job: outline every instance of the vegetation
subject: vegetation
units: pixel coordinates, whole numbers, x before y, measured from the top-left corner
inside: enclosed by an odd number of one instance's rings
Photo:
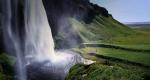
[[[66,78],[66,80],[144,80],[143,75],[144,73],[140,71],[132,71],[125,69],[122,68],[117,66],[109,66],[103,65],[96,63],[95,64],[87,65],[82,65],[80,64],[76,65],[73,67],[72,68],[69,73],[69,74]]]
[[[84,55],[82,56],[86,56],[85,57],[89,54],[88,53],[98,54],[99,55],[106,56],[114,58],[123,59],[121,60],[129,61],[137,63],[140,63],[144,65],[150,66],[150,54],[147,52],[148,53],[144,52],[138,52],[128,51],[115,49],[109,48],[101,48],[89,47],[85,47],[87,48],[83,48],[79,50],[78,51]]]
[[[97,45],[102,44],[110,46],[114,46],[112,47],[108,47],[100,46],[94,47],[86,46],[79,48],[72,49],[75,51],[81,53],[82,57],[89,59],[94,60],[98,63],[96,63],[89,65],[78,64],[72,67],[66,78],[66,80],[145,80],[149,80],[150,78],[150,49],[150,29],[146,28],[140,28],[132,29],[120,23],[114,19],[110,15],[106,17],[107,16],[101,15],[97,15],[92,21],[92,22],[87,24],[84,22],[80,22],[74,19],[70,19],[70,23],[71,22],[73,27],[81,38],[84,44],[85,43],[91,43]],[[4,54],[0,54],[0,80],[12,80],[14,76],[12,67],[15,63],[14,58],[9,56],[8,55],[3,53]],[[60,34],[62,35],[56,37],[57,40],[63,41],[66,37],[62,37],[67,35],[63,33]],[[121,48],[115,48],[115,46],[119,47]],[[67,41],[64,43],[67,44]],[[81,4],[80,7],[82,7]]]
[[[150,25],[149,27],[145,27],[133,28],[134,30],[139,31],[143,33],[150,34]]]
[[[150,33],[150,29],[136,28],[133,29],[126,26],[113,19],[111,16],[107,17],[101,16],[103,15],[97,15],[90,24],[87,24],[83,22],[80,22],[74,19],[69,19],[72,23],[73,27],[78,33],[78,35],[82,38],[84,46],[83,44],[80,48],[74,48],[73,50],[80,53],[84,58],[94,60],[99,63],[92,64],[87,66],[79,64],[74,66],[70,71],[67,77],[66,76],[66,80],[149,80],[150,78]],[[95,46],[84,45],[87,44],[91,44]],[[115,76],[118,75],[120,76]]]
[[[0,54],[0,80],[13,80],[14,73],[13,70],[13,66],[15,62],[14,58],[11,56],[9,56],[4,53],[2,54]]]
[[[83,39],[84,43],[101,43],[108,44],[119,45],[125,47],[140,49],[149,49],[150,51],[150,33],[142,31],[136,30],[134,30],[122,24],[115,20],[111,17],[108,18],[100,15],[94,18],[93,22],[89,24],[85,24],[84,22],[80,22],[74,19],[71,19],[72,24],[76,31],[78,31],[78,33],[82,39]]]

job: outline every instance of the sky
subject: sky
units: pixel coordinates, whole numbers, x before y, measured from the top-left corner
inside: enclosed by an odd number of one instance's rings
[[[119,21],[124,23],[131,22],[150,22],[150,0],[90,0],[90,1],[106,8],[113,17]]]

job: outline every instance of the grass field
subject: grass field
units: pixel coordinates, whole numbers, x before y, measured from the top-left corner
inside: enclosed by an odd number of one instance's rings
[[[140,70],[142,71],[140,75],[144,72],[144,78],[140,78],[139,80],[149,80],[150,78],[150,28],[146,28],[146,29],[141,27],[139,28],[131,28],[124,25],[115,20],[111,17],[107,18],[100,15],[98,16],[96,16],[92,23],[88,24],[83,23],[85,22],[80,22],[74,19],[71,19],[72,24],[74,28],[78,33],[82,39],[84,43],[97,45],[95,46],[89,46],[85,45],[79,48],[74,48],[73,50],[80,53],[84,58],[93,60],[97,61],[96,65],[99,66],[99,68],[93,68],[92,67],[83,69],[83,73],[87,71],[89,70],[87,69],[94,69],[90,71],[93,73],[86,74],[89,76],[84,77],[85,75],[80,74],[80,70],[82,73],[82,70],[75,69],[74,67],[71,69],[70,74],[67,78],[69,78],[66,80],[71,80],[73,76],[77,76],[77,79],[80,80],[88,79],[95,80],[106,78],[104,77],[97,77],[105,75],[109,78],[105,80],[138,80],[138,79],[135,75],[133,79],[131,79],[126,76],[125,79],[112,76],[113,74],[113,72],[108,72],[108,74],[104,74],[106,69],[106,72],[108,67],[109,69],[111,66],[115,67],[115,65],[119,65],[123,70],[120,70],[120,73],[115,71],[114,69],[114,74],[120,74],[125,73],[122,75],[128,74],[127,72],[123,72],[127,70],[132,71],[136,71]],[[103,66],[103,65],[107,65],[107,67],[105,70],[101,72],[104,72],[104,73],[100,73],[98,72],[102,69],[100,67]],[[83,68],[83,66],[77,67],[79,68]],[[111,75],[111,79],[110,77]]]
[[[141,31],[141,32],[150,34],[150,26],[148,27],[144,28],[146,27],[133,28],[133,29],[137,31]]]
[[[130,51],[120,50],[109,48],[99,48],[89,47],[85,47],[87,48],[83,48],[80,50],[82,54],[86,55],[85,56],[89,54],[87,53],[91,53],[95,54],[93,53],[105,56],[117,58],[133,62],[137,63],[141,63],[145,65],[150,66],[150,52],[136,52]]]
[[[74,19],[71,19],[72,24],[75,30],[79,32],[78,33],[81,37],[83,39],[83,43],[87,43],[102,44],[117,46],[121,47],[122,48],[128,48],[128,49],[124,50],[121,50],[114,47],[110,48],[109,47],[105,48],[102,46],[98,48],[99,47],[94,47],[84,46],[84,48],[77,50],[84,54],[89,53],[94,53],[105,56],[113,57],[121,59],[128,60],[133,62],[142,63],[142,64],[150,66],[150,51],[144,52],[133,51],[127,50],[130,49],[145,50],[150,50],[150,28],[141,27],[137,28],[133,28],[127,27],[128,26],[122,24],[115,20],[111,17],[107,18],[100,15],[94,18],[92,23],[88,24],[83,23],[85,22],[80,22]],[[98,52],[95,52],[96,51]]]

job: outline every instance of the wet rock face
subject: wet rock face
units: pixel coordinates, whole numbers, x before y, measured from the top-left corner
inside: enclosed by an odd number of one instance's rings
[[[86,22],[87,23],[89,23],[93,17],[94,16],[100,14],[104,16],[108,17],[109,15],[108,11],[104,8],[99,6],[96,4],[90,3],[89,0],[43,0],[43,2],[45,6],[46,10],[50,23],[53,22],[55,22],[51,24],[54,25],[56,25],[55,28],[57,28],[57,25],[56,23],[59,23],[59,20],[62,16],[67,17],[73,17],[79,20],[82,20]]]

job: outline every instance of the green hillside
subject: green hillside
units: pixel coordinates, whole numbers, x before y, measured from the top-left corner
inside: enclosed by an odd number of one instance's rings
[[[150,29],[143,30],[142,28],[138,29],[129,28],[129,27],[117,21],[110,16],[106,17],[99,15],[100,16],[96,16],[90,24],[87,24],[81,21],[77,21],[76,19],[70,19],[74,29],[76,30],[83,41],[83,42],[79,48],[74,48],[73,50],[81,54],[84,58],[93,60],[99,63],[97,63],[86,66],[84,65],[81,66],[77,65],[73,67],[70,71],[70,72],[66,78],[66,80],[78,79],[79,80],[146,80],[150,79]],[[137,72],[134,73],[134,71],[143,71],[140,73],[136,74]],[[119,75],[121,76],[114,76],[116,75],[120,74]],[[126,76],[128,75],[127,74],[133,74],[131,75]],[[119,70],[118,72],[116,71]]]
[[[149,49],[150,51],[150,33],[142,32],[143,31],[134,30],[120,23],[111,17],[106,17],[99,15],[100,16],[96,16],[93,20],[93,22],[89,24],[85,24],[84,22],[80,22],[74,19],[71,19],[72,24],[75,29],[76,30],[77,30],[79,35],[80,35],[84,42],[85,43],[99,43],[110,44],[117,45],[130,48],[147,49]]]
[[[150,54],[149,56],[150,50],[150,32],[141,30],[133,29],[128,27],[112,18],[111,16],[107,17],[106,17],[99,15],[100,16],[96,16],[90,24],[87,24],[83,22],[80,22],[74,19],[71,19],[71,20],[73,27],[78,33],[82,39],[83,40],[82,47],[83,48],[75,49],[74,50],[79,52],[85,56],[86,58],[87,54],[88,53],[93,53],[105,56],[110,57],[121,59],[133,62],[145,64],[149,66],[150,66],[149,62],[150,60]]]

